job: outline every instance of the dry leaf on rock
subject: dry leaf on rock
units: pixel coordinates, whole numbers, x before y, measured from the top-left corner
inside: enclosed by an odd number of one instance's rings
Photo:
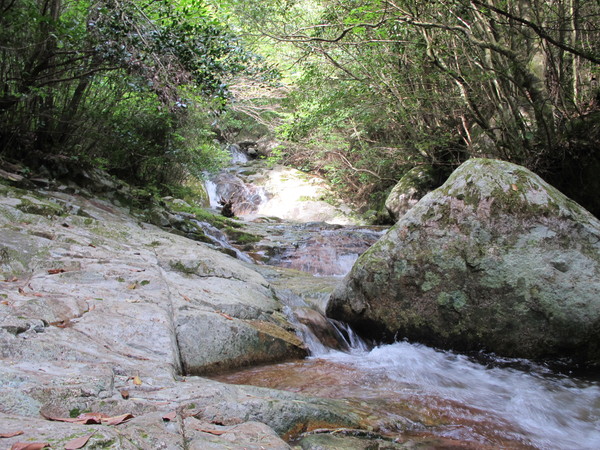
[[[222,435],[228,432],[228,430],[220,430],[212,428],[208,428],[197,425],[192,425],[191,428],[197,431],[203,432],[215,435]]]
[[[142,384],[142,381],[140,377],[138,376],[134,376],[133,379],[133,383],[138,386]]]
[[[60,328],[67,328],[70,324],[70,320],[68,319],[64,319],[66,320],[63,320],[55,322],[51,322],[50,325],[53,326]]]
[[[222,312],[217,311],[218,314],[224,317],[229,320],[234,320],[234,318],[229,315]]]
[[[128,413],[129,414],[125,414],[118,416],[112,417],[105,419],[102,420],[102,424],[107,425],[118,425],[127,421],[135,417],[133,415]]]
[[[88,425],[93,424],[116,425],[120,424],[134,417],[132,414],[126,414],[111,417],[102,413],[85,413],[81,414],[75,418],[63,418],[50,416],[40,412],[41,415],[48,420],[55,421]]]
[[[177,414],[177,412],[176,411],[172,411],[162,416],[162,419],[165,421],[172,421],[176,418]]]
[[[55,421],[71,423],[82,424],[88,425],[89,424],[101,424],[103,418],[109,417],[101,413],[84,413],[74,418],[64,418],[51,416],[41,413],[42,416],[48,420]]]
[[[81,448],[85,446],[89,440],[95,433],[90,433],[92,434],[87,435],[74,439],[70,441],[65,444],[65,450],[76,450]]]
[[[50,446],[50,444],[48,443],[33,443],[17,442],[12,445],[11,450],[40,450]]]
[[[24,434],[24,432],[22,431],[15,431],[17,432],[7,433],[0,433],[0,438],[10,438]]]
[[[65,269],[59,268],[61,269],[50,269],[48,270],[48,274],[54,275],[52,274],[58,274],[66,272]]]

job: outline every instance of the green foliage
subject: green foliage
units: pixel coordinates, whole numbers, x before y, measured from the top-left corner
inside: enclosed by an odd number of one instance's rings
[[[14,2],[1,1],[0,38],[0,154],[41,163],[51,155],[66,155],[82,164],[104,168],[135,183],[160,185],[181,182],[189,172],[198,173],[218,167],[227,158],[215,143],[210,124],[226,103],[228,95],[226,81],[252,61],[253,57],[213,14],[204,0],[132,1],[23,0]]]

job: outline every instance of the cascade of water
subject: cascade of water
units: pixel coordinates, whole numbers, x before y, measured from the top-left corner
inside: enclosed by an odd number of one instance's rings
[[[231,156],[231,163],[234,164],[242,164],[248,162],[250,158],[247,154],[242,151],[240,147],[236,144],[231,144],[228,149]]]
[[[217,184],[209,178],[207,177],[204,182],[205,189],[207,193],[209,200],[210,207],[215,209],[219,207],[219,200],[217,192]]]
[[[210,206],[214,208],[220,207],[223,200],[232,202],[233,210],[236,215],[241,216],[256,213],[260,205],[268,200],[267,194],[263,187],[245,183],[242,179],[235,174],[224,171],[206,179],[205,186],[210,202]]]
[[[308,350],[309,354],[314,357],[324,356],[325,355],[332,351],[332,349],[323,344],[319,339],[308,326],[305,325],[296,321],[295,325],[296,327],[297,333],[304,344]]]
[[[328,320],[336,329],[347,344],[350,350],[353,352],[363,353],[368,351],[371,347],[361,338],[354,331],[351,326],[345,323],[332,319],[328,318]]]

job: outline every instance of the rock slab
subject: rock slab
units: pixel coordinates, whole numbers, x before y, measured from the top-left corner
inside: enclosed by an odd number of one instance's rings
[[[87,448],[139,449],[230,448],[290,448],[280,437],[329,424],[333,427],[357,425],[361,419],[342,403],[273,390],[222,384],[194,375],[303,356],[307,352],[283,313],[283,307],[270,283],[249,265],[199,243],[140,222],[124,208],[96,198],[58,191],[30,191],[0,183],[0,436],[0,448],[10,448],[19,442],[47,443],[53,448],[64,448],[72,440],[91,435]],[[83,413],[97,413],[112,417],[129,414],[135,417],[119,425],[52,422],[46,418],[72,419]]]
[[[506,162],[473,158],[460,166],[443,186],[428,194],[367,252],[361,256],[346,279],[331,296],[326,312],[330,317],[348,322],[362,335],[378,341],[390,341],[404,338],[443,348],[464,351],[488,351],[507,356],[537,359],[566,358],[592,364],[600,364],[600,222],[592,215],[525,168]]]

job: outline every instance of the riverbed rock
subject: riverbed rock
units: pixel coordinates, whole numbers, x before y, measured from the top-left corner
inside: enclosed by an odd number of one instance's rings
[[[9,447],[17,442],[47,442],[60,449],[71,439],[93,433],[89,443],[106,448],[188,448],[183,436],[192,436],[194,448],[225,448],[237,439],[249,448],[263,441],[274,448],[286,446],[277,436],[296,433],[328,423],[331,427],[358,426],[361,419],[340,401],[327,401],[271,390],[227,385],[190,375],[303,356],[307,353],[283,312],[283,306],[268,280],[248,265],[194,241],[167,232],[131,216],[127,210],[104,200],[56,191],[28,191],[0,184],[0,421],[3,433],[23,431],[23,434],[1,440]],[[130,413],[135,417],[115,427],[52,422],[46,417],[70,419],[84,412],[102,413],[112,417]],[[230,427],[216,445],[212,433],[196,432],[184,419],[192,416],[204,422]],[[177,419],[162,419],[174,413]]]
[[[258,237],[257,241],[248,246],[252,255],[256,260],[271,265],[293,269],[321,276],[343,276],[347,274],[358,257],[381,237],[384,227],[355,227],[335,225],[322,222],[310,222],[308,223],[246,223],[244,230]]]
[[[407,172],[394,187],[386,199],[385,206],[393,221],[396,222],[428,192],[432,190],[435,186],[435,177],[432,168],[427,166],[417,166]]]
[[[507,356],[538,359],[565,358],[592,364],[600,364],[600,222],[584,209],[525,168],[506,162],[473,158],[457,169],[443,186],[428,194],[415,206],[381,239],[359,259],[346,279],[332,295],[327,310],[328,316],[351,323],[361,335],[379,341],[405,339],[462,351],[484,350]]]

